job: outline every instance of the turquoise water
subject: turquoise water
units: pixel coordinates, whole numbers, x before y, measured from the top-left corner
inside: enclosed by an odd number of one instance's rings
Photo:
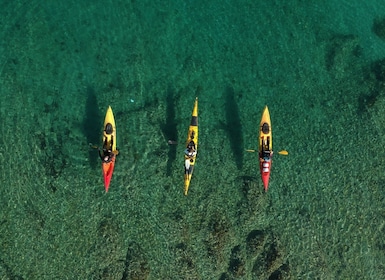
[[[385,144],[385,2],[379,0],[365,1],[292,1],[284,5],[278,1],[90,1],[31,1],[3,1],[0,5],[0,161],[0,279],[385,279],[385,184],[383,148]],[[87,143],[100,144],[104,115],[109,104],[113,107],[117,128],[117,145],[120,150],[109,192],[105,194],[98,155]],[[276,152],[268,192],[264,194],[256,155],[243,150],[257,148],[257,133],[262,110],[267,103],[270,110]],[[188,196],[183,196],[183,145],[167,146],[167,139],[185,142],[195,96],[199,96],[199,154]],[[289,156],[279,156],[277,150],[289,150]]]

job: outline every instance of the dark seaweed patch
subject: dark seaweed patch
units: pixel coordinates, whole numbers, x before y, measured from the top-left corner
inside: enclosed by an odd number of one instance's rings
[[[217,258],[221,255],[226,244],[229,232],[230,225],[226,217],[221,214],[222,213],[217,212],[212,215],[208,226],[209,228],[209,236],[206,242],[208,253],[211,256]]]
[[[381,82],[385,82],[385,58],[381,59],[380,59],[372,63],[372,67],[371,68],[372,72],[375,76],[376,80]]]
[[[125,268],[121,280],[129,280],[133,279],[138,280],[144,280],[148,278],[150,272],[150,268],[147,261],[146,257],[142,249],[138,243],[132,242],[129,246],[126,255],[125,264]]]
[[[245,263],[242,257],[242,254],[240,246],[238,245],[239,246],[235,246],[231,251],[230,261],[228,270],[233,276],[237,278],[242,276],[245,275]]]
[[[383,40],[385,40],[385,17],[381,18],[378,18],[374,19],[372,27],[372,32],[377,35],[377,36]]]
[[[252,256],[255,256],[260,253],[263,248],[265,239],[265,233],[261,230],[252,230],[248,235],[246,239],[247,251],[248,254]]]
[[[350,65],[348,61],[354,61],[353,57],[360,57],[362,53],[362,48],[360,47],[358,38],[356,36],[348,34],[349,35],[341,34],[335,34],[330,38],[328,47],[327,48],[325,58],[325,62],[327,70],[344,69]]]

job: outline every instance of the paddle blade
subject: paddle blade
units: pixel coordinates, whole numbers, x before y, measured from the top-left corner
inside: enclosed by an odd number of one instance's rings
[[[98,149],[98,146],[94,145],[91,143],[89,143],[89,146],[94,149]]]
[[[284,150],[280,151],[279,150],[278,154],[283,155],[288,155],[288,151]]]
[[[250,149],[246,149],[247,152],[256,152],[256,150]]]

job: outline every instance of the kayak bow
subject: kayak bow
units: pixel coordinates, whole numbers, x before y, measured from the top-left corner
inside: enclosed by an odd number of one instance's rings
[[[109,106],[107,110],[104,123],[103,136],[103,143],[107,143],[107,147],[105,148],[109,149],[116,155],[117,154],[116,145],[116,129],[114,117],[113,112],[111,107]],[[115,163],[115,156],[114,156],[111,161],[107,163],[103,162],[102,164],[102,168],[104,179],[104,184],[106,192],[108,192],[109,187],[113,172]],[[107,124],[111,124],[112,128],[112,131],[107,130]]]
[[[192,113],[192,117],[190,123],[186,144],[186,148],[184,158],[185,162],[184,167],[185,167],[184,184],[184,195],[187,195],[195,163],[197,154],[198,138],[198,98],[196,98],[193,109]]]
[[[272,133],[270,116],[269,111],[267,106],[265,106],[262,116],[260,124],[259,143],[259,154],[260,170],[263,183],[265,191],[269,190],[268,189],[268,185],[270,176],[272,161],[273,150],[272,149]]]

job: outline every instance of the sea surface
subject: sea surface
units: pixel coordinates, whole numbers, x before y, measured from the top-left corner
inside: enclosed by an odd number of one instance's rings
[[[3,0],[0,4],[0,279],[177,279],[385,279],[385,1],[381,0],[303,0],[282,1],[274,0],[118,1],[83,1]],[[104,190],[100,159],[91,145],[102,145],[103,120],[108,106],[112,107],[116,122],[118,155],[109,191]],[[245,150],[257,148],[260,117],[266,104],[270,109],[275,152],[268,192],[264,191],[260,177],[258,155]],[[199,99],[199,151],[188,196],[183,196],[184,148],[195,97]],[[279,150],[288,150],[289,156],[278,155]],[[177,145],[167,145],[171,138]]]

